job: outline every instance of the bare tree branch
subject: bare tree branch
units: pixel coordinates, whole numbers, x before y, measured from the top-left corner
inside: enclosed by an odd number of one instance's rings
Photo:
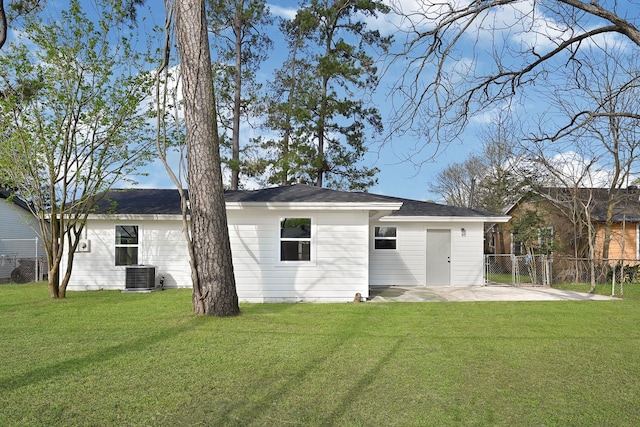
[[[557,0],[525,2],[514,0],[476,0],[468,2],[422,0],[416,3],[417,10],[405,11],[400,1],[393,1],[394,11],[402,17],[406,39],[404,49],[394,54],[386,71],[402,64],[404,69],[392,91],[394,103],[394,116],[390,134],[412,132],[425,144],[444,144],[459,138],[474,115],[500,105],[517,96],[525,96],[525,88],[556,77],[556,70],[573,65],[579,69],[582,51],[609,34],[619,34],[636,46],[640,46],[640,33],[636,22],[628,20],[617,12],[616,5],[606,8],[597,3],[574,0]]]
[[[608,10],[603,7],[596,1],[587,2],[574,0],[561,0],[559,1],[596,17],[604,19],[612,24],[613,30],[625,36],[637,45],[640,46],[640,32],[635,25],[622,18],[615,13]]]

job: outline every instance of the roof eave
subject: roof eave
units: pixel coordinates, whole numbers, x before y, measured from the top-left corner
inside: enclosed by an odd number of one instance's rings
[[[110,214],[89,214],[86,220],[106,220],[129,221],[156,220],[164,220],[169,221],[178,220],[182,220],[182,215],[178,214],[130,214],[112,213]]]
[[[257,209],[266,210],[334,210],[345,211],[349,210],[372,211],[398,211],[402,206],[401,202],[306,202],[227,202],[226,205],[227,210]]]
[[[420,222],[461,223],[475,222],[486,223],[490,222],[495,223],[505,223],[509,221],[511,217],[509,216],[408,216],[392,215],[390,216],[386,216],[379,219],[380,222]]]

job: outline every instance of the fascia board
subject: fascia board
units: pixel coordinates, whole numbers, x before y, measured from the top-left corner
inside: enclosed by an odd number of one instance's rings
[[[307,203],[293,202],[230,202],[226,204],[228,210],[256,209],[269,210],[329,210],[352,211],[356,210],[361,211],[363,210],[368,211],[378,210],[393,211],[399,210],[403,206],[401,202],[386,203],[382,202],[378,203],[359,203],[339,202],[325,203],[311,202]]]
[[[257,210],[265,210],[314,211],[383,211],[385,216],[401,208],[402,203],[314,203],[281,202],[277,203],[253,202],[232,202],[226,204],[226,210],[242,210],[246,209]],[[182,215],[160,214],[115,214],[90,214],[87,219],[100,220],[128,220],[132,221],[137,220],[182,220]]]
[[[130,221],[165,220],[167,221],[182,220],[182,215],[162,214],[116,214],[90,214],[87,218],[87,220],[100,220],[123,221]]]
[[[456,223],[480,222],[483,223],[489,222],[500,223],[505,223],[509,221],[511,217],[510,216],[482,217],[469,217],[447,216],[386,216],[378,220],[381,222],[419,222]]]
[[[389,210],[385,210],[383,211],[371,211],[369,215],[370,222],[371,221],[376,221],[380,219],[381,218],[391,215],[393,212]]]

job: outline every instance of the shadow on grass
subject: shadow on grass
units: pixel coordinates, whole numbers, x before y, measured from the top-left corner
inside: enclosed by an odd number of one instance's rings
[[[75,372],[89,366],[102,363],[106,360],[121,356],[127,352],[143,350],[155,344],[172,338],[182,333],[193,330],[198,325],[194,323],[190,323],[177,327],[164,330],[160,333],[148,336],[144,338],[126,342],[106,348],[101,351],[73,359],[69,359],[38,368],[22,374],[13,377],[9,377],[0,383],[0,391],[12,391],[33,384],[40,382],[46,382],[54,378]]]
[[[307,363],[296,371],[289,375],[289,380],[278,384],[271,390],[266,395],[261,402],[247,401],[238,401],[233,404],[226,407],[223,418],[215,421],[222,425],[241,425],[253,423],[261,419],[269,418],[269,413],[274,409],[274,405],[281,401],[285,400],[287,395],[294,393],[303,385],[308,382],[322,364],[336,351],[346,343],[353,334],[352,333],[340,340],[330,347],[325,347],[324,351],[320,353],[315,357],[309,359]]]
[[[404,337],[400,337],[396,341],[393,346],[389,348],[381,358],[365,372],[360,371],[361,377],[359,381],[347,390],[341,402],[332,413],[327,416],[325,425],[338,425],[353,403],[359,400],[366,388],[374,382],[377,376],[383,370],[385,366],[389,364],[400,348],[405,339]]]
[[[260,394],[259,400],[247,398],[231,402],[222,409],[218,408],[215,413],[216,425],[246,425],[250,424],[263,425],[286,423],[319,423],[325,425],[336,425],[348,411],[353,402],[357,401],[365,389],[373,383],[377,376],[394,357],[406,338],[400,336],[375,362],[371,359],[362,359],[363,363],[367,362],[367,368],[363,370],[361,366],[354,367],[353,371],[357,371],[357,381],[333,385],[337,388],[313,388],[310,384],[317,383],[319,377],[324,375],[327,364],[334,363],[331,359],[339,359],[339,353],[350,346],[349,344],[358,338],[366,321],[366,315],[359,321],[354,323],[351,317],[348,324],[336,325],[335,333],[326,333],[327,337],[340,337],[324,347],[320,351],[307,358],[303,364],[297,366],[297,370],[288,372],[285,379],[264,387],[264,394]],[[338,404],[334,404],[334,409],[325,414],[309,413],[304,406],[299,408],[300,414],[296,408],[304,400],[314,401],[313,393],[329,394],[334,393],[341,396]],[[311,386],[311,395],[305,396]],[[265,366],[266,371],[271,369]]]

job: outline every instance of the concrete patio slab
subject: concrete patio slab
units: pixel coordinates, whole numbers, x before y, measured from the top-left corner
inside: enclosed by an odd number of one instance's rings
[[[562,290],[546,287],[518,287],[506,286],[434,287],[409,287],[391,286],[387,287],[370,287],[370,302],[434,302],[455,301],[459,302],[468,301],[548,301],[571,300],[618,300],[618,298],[572,291]]]

